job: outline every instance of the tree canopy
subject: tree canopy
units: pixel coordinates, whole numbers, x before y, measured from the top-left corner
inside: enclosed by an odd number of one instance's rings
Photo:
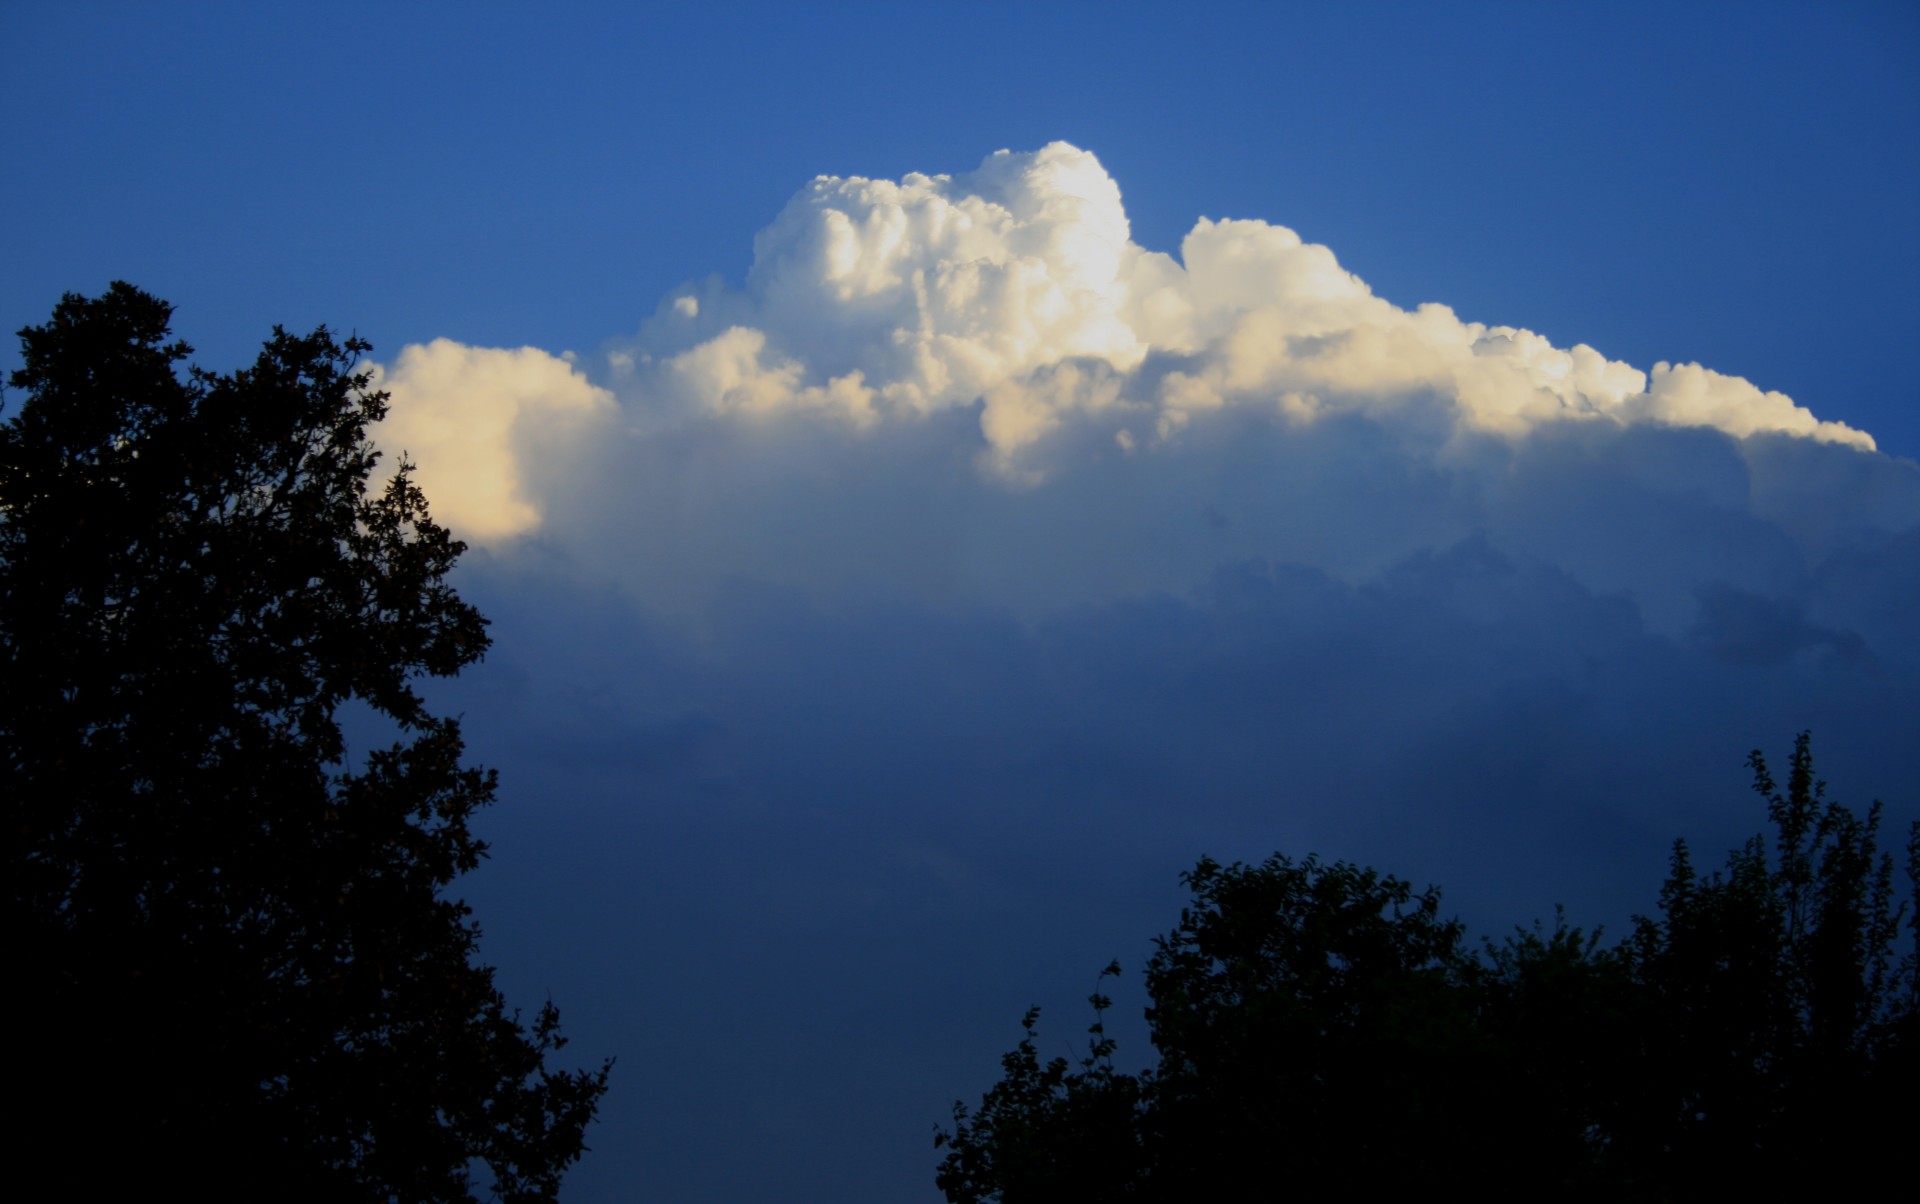
[[[9,381],[24,396],[0,429],[0,797],[5,823],[11,1036],[27,1050],[10,1079],[16,1148],[35,1150],[81,1187],[180,1182],[202,1198],[471,1200],[477,1165],[505,1200],[552,1199],[596,1110],[609,1070],[550,1070],[547,1056],[564,1043],[551,1002],[524,1024],[476,960],[478,929],[446,888],[486,854],[467,821],[495,792],[493,773],[464,765],[459,723],[431,712],[414,683],[459,672],[487,649],[486,621],[446,581],[464,546],[435,523],[404,462],[377,491],[371,430],[387,403],[355,366],[367,343],[275,329],[252,366],[227,374],[180,366],[192,349],[170,338],[171,306],[121,282],[96,299],[67,295],[45,325],[21,331],[23,365]],[[341,718],[347,703],[386,726],[393,742],[350,758]]]
[[[1035,1048],[1037,1010],[977,1109],[956,1103],[936,1181],[950,1201],[1227,1198],[1280,1179],[1291,1189],[1460,1185],[1479,1197],[1667,1200],[1696,1192],[1833,1190],[1906,1165],[1920,1046],[1920,927],[1877,844],[1879,803],[1862,817],[1826,797],[1802,734],[1783,793],[1757,751],[1749,761],[1775,835],[1734,849],[1724,870],[1702,877],[1679,841],[1656,911],[1613,947],[1560,921],[1471,947],[1459,922],[1441,918],[1439,894],[1352,864],[1277,856],[1258,866],[1200,863],[1183,877],[1194,898],[1147,964],[1148,1021],[1159,1064],[1136,1075],[1116,1070],[1100,992],[1086,1057],[1042,1063]],[[1907,881],[1920,877],[1920,824],[1907,840]]]

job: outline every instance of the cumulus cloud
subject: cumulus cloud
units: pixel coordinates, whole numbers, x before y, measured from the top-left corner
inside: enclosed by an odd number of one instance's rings
[[[1201,220],[1183,241],[1178,259],[1133,244],[1118,186],[1089,152],[1056,142],[1030,154],[995,153],[971,173],[876,180],[822,176],[803,189],[755,240],[754,266],[738,292],[715,282],[672,298],[620,356],[639,398],[671,395],[697,411],[765,414],[782,408],[839,414],[860,427],[953,406],[980,406],[980,431],[994,465],[1037,470],[1031,450],[1062,426],[1095,419],[1128,446],[1174,438],[1198,412],[1241,406],[1305,423],[1332,413],[1402,407],[1438,409],[1457,430],[1518,437],[1554,421],[1706,426],[1739,436],[1778,431],[1871,450],[1868,434],[1817,418],[1784,396],[1695,365],[1655,365],[1651,375],[1581,345],[1562,350],[1529,330],[1464,321],[1442,304],[1404,309],[1376,296],[1327,250],[1264,220]],[[1098,361],[1114,374],[1092,393],[1078,388],[1085,361]]]
[[[1138,597],[1188,598],[1232,564],[1289,565],[1356,588],[1476,538],[1494,554],[1548,567],[1594,597],[1620,600],[1653,635],[1736,663],[1838,657],[1853,666],[1912,662],[1920,635],[1901,594],[1920,527],[1920,469],[1874,452],[1870,438],[1744,380],[1691,363],[1632,368],[1581,344],[1566,350],[1525,329],[1466,322],[1441,304],[1402,308],[1376,296],[1328,250],[1262,220],[1199,220],[1174,258],[1133,244],[1119,189],[1091,154],[1059,142],[1031,154],[994,153],[970,174],[812,180],[755,239],[752,269],[737,287],[715,277],[677,290],[588,372],[570,357],[438,342],[408,348],[379,377],[395,398],[382,443],[414,455],[435,510],[464,537],[586,583],[612,583],[641,612],[712,633],[718,601],[751,586],[831,609],[889,600],[942,613],[1003,613],[1031,625]]]
[[[1199,220],[1174,257],[1134,244],[1118,186],[1090,153],[1058,141],[1034,153],[995,152],[970,173],[883,180],[818,176],[754,238],[754,264],[738,289],[715,277],[669,295],[633,338],[609,345],[601,386],[572,364],[539,350],[468,348],[446,340],[407,348],[381,380],[396,396],[385,442],[411,451],[442,510],[478,542],[520,537],[542,523],[538,479],[565,477],[552,466],[621,427],[629,441],[682,440],[706,423],[785,446],[872,441],[923,444],[930,431],[1002,488],[1029,488],[1063,473],[1095,471],[1114,452],[1141,462],[1181,455],[1184,444],[1219,442],[1202,428],[1293,432],[1350,419],[1382,424],[1410,455],[1451,469],[1488,460],[1487,439],[1513,446],[1558,431],[1696,427],[1744,440],[1779,434],[1871,452],[1870,435],[1817,417],[1785,396],[1696,364],[1655,364],[1647,373],[1580,344],[1566,350],[1525,329],[1466,321],[1442,304],[1402,308],[1377,296],[1326,249],[1265,220]],[[1142,464],[1134,474],[1145,481],[1165,472]]]
[[[463,566],[462,587],[497,624],[489,665],[444,688],[504,781],[502,858],[535,858],[548,886],[519,895],[571,913],[549,929],[582,934],[572,963],[647,977],[607,1049],[690,1060],[660,1082],[709,1084],[711,1098],[644,1109],[685,1118],[684,1133],[635,1124],[605,1145],[641,1151],[722,1134],[793,1050],[819,1051],[783,1090],[812,1101],[835,1064],[926,1047],[925,1032],[973,1032],[966,1057],[989,1069],[1040,975],[1067,975],[1056,999],[1084,999],[1087,971],[1143,941],[1179,904],[1175,874],[1203,852],[1226,858],[1316,850],[1447,883],[1451,901],[1493,927],[1566,903],[1583,924],[1646,906],[1673,835],[1724,848],[1753,827],[1740,758],[1813,727],[1828,771],[1866,796],[1901,789],[1920,685],[1920,468],[1779,394],[1696,364],[1624,365],[1591,348],[1378,298],[1326,249],[1261,220],[1200,220],[1174,257],[1133,244],[1118,188],[1092,155],[1059,143],[1030,154],[997,153],[966,175],[815,179],[757,236],[749,275],[679,288],[591,368],[530,348],[409,347],[380,377],[395,397],[383,444],[412,452],[436,509],[484,548]],[[806,1144],[944,1106],[912,1094],[974,1070],[930,1071],[890,1057],[898,1093],[828,1108]],[[739,1054],[732,1087],[679,1032],[722,1032]],[[770,979],[784,992],[771,1020],[757,1002]],[[508,962],[551,956],[536,940]]]
[[[584,432],[614,410],[612,394],[592,384],[571,362],[530,346],[514,350],[468,347],[445,338],[407,347],[392,366],[374,365],[372,386],[390,392],[390,411],[377,436],[390,457],[409,456],[417,465],[415,479],[429,498],[437,519],[463,537],[482,542],[499,542],[537,528],[542,516],[528,484],[529,460]]]

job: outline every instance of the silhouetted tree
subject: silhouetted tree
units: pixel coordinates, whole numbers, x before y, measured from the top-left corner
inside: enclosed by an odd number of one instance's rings
[[[435,524],[403,463],[382,491],[368,492],[377,458],[368,434],[387,404],[354,366],[366,343],[276,330],[252,367],[226,375],[178,367],[191,348],[169,338],[171,306],[120,282],[95,300],[68,294],[46,325],[22,330],[23,365],[10,379],[25,398],[0,431],[0,789],[6,843],[10,1130],[17,1151],[59,1177],[65,1192],[167,1184],[196,1198],[470,1201],[473,1167],[488,1167],[497,1196],[548,1200],[579,1153],[609,1072],[548,1070],[545,1056],[563,1044],[551,1003],[525,1026],[474,959],[478,930],[444,888],[485,854],[467,819],[494,795],[494,775],[463,765],[458,723],[430,713],[412,684],[422,675],[451,676],[486,650],[485,622],[445,581],[463,546]],[[350,764],[339,718],[347,702],[389,724],[395,742]]]
[[[1175,1200],[1235,1197],[1283,1178],[1288,1190],[1460,1186],[1480,1198],[1671,1199],[1709,1186],[1771,1196],[1857,1183],[1902,1164],[1915,1115],[1916,948],[1901,956],[1901,934],[1920,942],[1908,904],[1894,897],[1891,860],[1877,851],[1878,803],[1862,819],[1824,797],[1803,734],[1784,796],[1756,752],[1750,761],[1777,835],[1771,860],[1759,837],[1732,854],[1726,873],[1699,879],[1679,843],[1657,917],[1613,949],[1557,920],[1470,952],[1459,923],[1440,918],[1438,894],[1350,865],[1274,857],[1261,866],[1201,864],[1182,877],[1195,897],[1147,965],[1148,1021],[1160,1064],[1137,1075],[1116,1072],[1101,1018],[1109,1000],[1100,994],[1087,1058],[1041,1064],[1034,1049],[1035,1016],[977,1111],[957,1103],[936,1182],[950,1201],[1085,1199]],[[1908,846],[1910,879],[1920,875],[1920,826]]]
[[[1090,998],[1096,1017],[1091,1027],[1088,1052],[1075,1071],[1063,1057],[1041,1064],[1034,1042],[1039,1008],[1030,1008],[1022,1022],[1026,1036],[1001,1060],[1005,1076],[987,1094],[976,1112],[954,1104],[955,1133],[936,1135],[936,1147],[951,1147],[937,1174],[937,1185],[952,1201],[1000,1200],[1015,1204],[1026,1201],[1134,1198],[1143,1195],[1148,1166],[1143,1110],[1154,1075],[1133,1076],[1115,1071],[1112,1061],[1114,1042],[1105,1035],[1101,1018],[1111,1001],[1097,990]],[[1122,972],[1117,961],[1101,972],[1101,980]]]
[[[1915,1058],[1920,921],[1893,888],[1893,860],[1876,847],[1882,805],[1873,802],[1864,819],[1827,797],[1813,770],[1809,735],[1796,740],[1786,793],[1782,794],[1758,750],[1750,755],[1755,790],[1766,799],[1774,836],[1772,852],[1759,834],[1730,854],[1725,870],[1700,877],[1683,840],[1676,842],[1657,918],[1640,918],[1621,950],[1635,986],[1637,1054],[1630,1101],[1610,1130],[1620,1163],[1640,1182],[1665,1181],[1678,1190],[1732,1186],[1770,1196],[1790,1191],[1827,1191],[1872,1167],[1911,1169],[1909,1146],[1920,1112]],[[1907,842],[1907,880],[1920,883],[1920,823]]]

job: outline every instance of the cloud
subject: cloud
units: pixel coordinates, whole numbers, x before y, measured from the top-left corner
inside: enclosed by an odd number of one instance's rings
[[[971,173],[880,179],[816,177],[755,237],[753,266],[738,289],[715,277],[667,296],[634,337],[610,343],[593,384],[579,365],[532,348],[408,347],[380,379],[395,395],[384,443],[410,450],[440,511],[470,540],[495,543],[541,530],[615,566],[678,566],[672,585],[643,584],[642,593],[692,598],[730,575],[823,587],[850,581],[1027,610],[1134,588],[1186,588],[1222,555],[1271,556],[1353,574],[1481,528],[1504,531],[1532,554],[1560,540],[1594,587],[1637,591],[1664,631],[1686,626],[1705,576],[1641,571],[1627,542],[1674,543],[1649,493],[1698,512],[1705,481],[1722,482],[1696,537],[1738,512],[1784,535],[1794,557],[1815,561],[1864,531],[1900,531],[1916,522],[1913,473],[1872,453],[1872,438],[1745,381],[1695,364],[1656,364],[1646,373],[1580,344],[1565,350],[1524,329],[1465,321],[1441,304],[1404,309],[1376,296],[1327,250],[1263,220],[1199,220],[1174,258],[1133,244],[1119,188],[1090,153],[1059,142],[1032,153],[996,152]],[[1846,454],[1785,457],[1761,447],[1781,437]],[[1812,506],[1792,482],[1810,472],[1829,482]],[[1579,494],[1544,478],[1558,464],[1586,482]],[[1526,509],[1540,503],[1583,529],[1561,530]],[[1630,537],[1618,517],[1637,506],[1649,527]],[[1208,533],[1186,529],[1200,512],[1214,517]],[[1673,475],[1652,483],[1643,454]]]
[[[1451,903],[1489,930],[1566,902],[1575,921],[1614,923],[1648,904],[1673,836],[1724,849],[1756,826],[1740,758],[1814,728],[1827,774],[1903,821],[1916,810],[1904,757],[1920,693],[1920,471],[1778,393],[1692,363],[1636,369],[1589,348],[1380,299],[1327,250],[1261,220],[1200,220],[1173,257],[1132,243],[1118,188],[1092,155],[1060,143],[952,176],[814,179],[757,237],[747,278],[691,283],[586,365],[530,348],[409,347],[379,378],[394,400],[382,443],[413,452],[436,511],[478,544],[460,586],[496,623],[489,663],[440,689],[504,784],[494,868],[510,882],[488,937],[563,999],[620,987],[619,1016],[581,1041],[703,1086],[697,1103],[635,1084],[636,1118],[595,1141],[644,1167],[731,1132],[744,1100],[787,1100],[778,1122],[825,1150],[852,1130],[925,1127],[1009,1042],[1008,1025],[1032,999],[1083,1000],[1087,971],[1134,950],[1178,908],[1177,873],[1198,857],[1318,851],[1445,883]],[[571,953],[512,929],[580,934]],[[843,1084],[831,1068],[857,1062],[873,1073]],[[559,916],[537,925],[505,901]]]
[[[390,392],[390,412],[377,433],[378,442],[394,457],[409,455],[417,465],[415,479],[429,498],[437,518],[463,537],[482,542],[500,542],[535,529],[542,515],[528,488],[527,461],[543,453],[564,454],[564,445],[592,430],[614,410],[612,394],[592,384],[571,362],[530,346],[514,350],[469,347],[444,338],[427,344],[406,346],[393,366],[374,365],[372,387]]]
[[[1477,538],[1494,554],[1548,567],[1593,596],[1621,599],[1652,634],[1738,661],[1830,653],[1860,664],[1913,661],[1920,633],[1900,599],[1920,521],[1920,468],[1876,453],[1870,438],[1736,377],[1689,363],[1634,369],[1581,344],[1566,350],[1527,330],[1468,323],[1440,304],[1404,309],[1376,296],[1327,250],[1263,220],[1199,220],[1174,258],[1133,244],[1119,188],[1090,153],[1059,142],[1028,154],[994,153],[970,174],[814,179],[754,239],[754,264],[738,288],[716,277],[675,291],[588,371],[571,356],[434,343],[409,347],[377,378],[394,396],[382,443],[414,455],[435,510],[462,536],[591,588],[612,584],[641,612],[711,633],[716,600],[752,586],[833,610],[886,600],[947,613],[1002,613],[1029,625],[1136,597],[1187,597],[1232,563],[1294,566],[1355,588]]]
[[[884,180],[819,176],[756,237],[754,264],[739,292],[716,281],[672,298],[619,355],[639,400],[669,394],[696,412],[765,414],[783,407],[840,414],[861,425],[979,404],[981,434],[995,464],[1037,471],[1033,451],[1051,432],[1078,421],[1103,424],[1132,445],[1175,437],[1197,412],[1241,406],[1302,423],[1332,413],[1418,408],[1440,411],[1456,430],[1518,437],[1557,421],[1705,426],[1740,437],[1778,431],[1871,450],[1866,433],[1818,419],[1785,396],[1692,364],[1655,364],[1651,376],[1583,345],[1561,350],[1528,330],[1463,321],[1442,304],[1403,309],[1376,296],[1324,247],[1303,242],[1293,231],[1258,220],[1200,220],[1182,243],[1179,259],[1134,245],[1118,187],[1092,154],[1058,142],[1030,154],[995,153],[971,173]],[[1075,364],[1093,360],[1111,370],[1105,389],[1083,393]]]
[[[413,450],[435,505],[488,550],[495,607],[547,613],[569,595],[602,597],[621,616],[567,680],[602,680],[632,641],[648,650],[639,695],[602,713],[568,703],[571,746],[684,749],[721,780],[763,783],[820,764],[822,798],[878,757],[924,779],[957,774],[966,747],[902,728],[908,714],[955,734],[972,730],[1059,789],[1071,774],[1052,765],[1090,714],[1129,734],[1093,757],[1137,783],[1214,780],[1216,801],[1251,780],[1249,715],[1316,733],[1328,783],[1388,723],[1414,766],[1439,728],[1476,747],[1505,727],[1574,756],[1546,717],[1604,728],[1614,752],[1690,730],[1746,742],[1835,718],[1866,734],[1910,711],[1920,628],[1911,600],[1920,557],[1920,466],[1876,453],[1870,438],[1734,376],[1687,363],[1638,369],[1522,329],[1466,322],[1440,304],[1404,309],[1376,296],[1326,249],[1262,220],[1199,220],[1174,258],[1133,244],[1118,188],[1091,154],[1059,142],[1030,154],[996,153],[965,175],[814,179],[755,237],[753,267],[737,288],[716,277],[677,290],[587,372],[535,348],[409,347],[381,379],[395,394],[386,442]],[[553,650],[584,629],[526,618],[520,639]],[[875,623],[911,636],[870,641]]]

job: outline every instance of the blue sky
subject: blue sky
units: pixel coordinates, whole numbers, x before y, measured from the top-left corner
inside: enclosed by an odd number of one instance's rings
[[[1194,859],[1319,851],[1429,881],[1486,932],[1568,905],[1575,922],[1619,924],[1651,901],[1675,835],[1713,855],[1759,824],[1741,762],[1807,728],[1841,798],[1920,812],[1905,755],[1920,718],[1920,387],[1908,361],[1920,320],[1920,15],[1908,4],[991,6],[285,6],[8,6],[3,11],[0,321],[15,330],[120,277],[166,298],[208,367],[238,366],[274,322],[360,332],[395,396],[392,436],[416,456],[437,512],[473,543],[460,585],[495,622],[488,661],[438,693],[504,783],[472,897],[511,996],[560,1002],[583,1062],[621,1058],[576,1200],[932,1200],[932,1126],[988,1084],[1029,1003],[1063,1054],[1108,958],[1137,969]],[[935,230],[955,213],[979,219],[965,239]]]
[[[688,278],[745,271],[749,237],[812,175],[964,170],[994,148],[1032,149],[1058,137],[1094,151],[1121,182],[1139,242],[1169,251],[1197,216],[1258,216],[1300,229],[1401,305],[1439,299],[1478,321],[1519,323],[1631,362],[1692,358],[1830,408],[1911,454],[1920,449],[1913,382],[1897,369],[1903,337],[1920,323],[1920,243],[1909,215],[1920,135],[1920,20],[1908,5],[1358,5],[1337,13],[1318,6],[928,5],[906,15],[891,5],[559,6],[538,16],[519,6],[9,6],[5,147],[15,182],[6,195],[4,316],[11,330],[45,312],[61,289],[94,289],[120,274],[174,300],[238,355],[262,320],[356,326],[384,348],[432,338],[587,349],[634,326],[662,292]]]

